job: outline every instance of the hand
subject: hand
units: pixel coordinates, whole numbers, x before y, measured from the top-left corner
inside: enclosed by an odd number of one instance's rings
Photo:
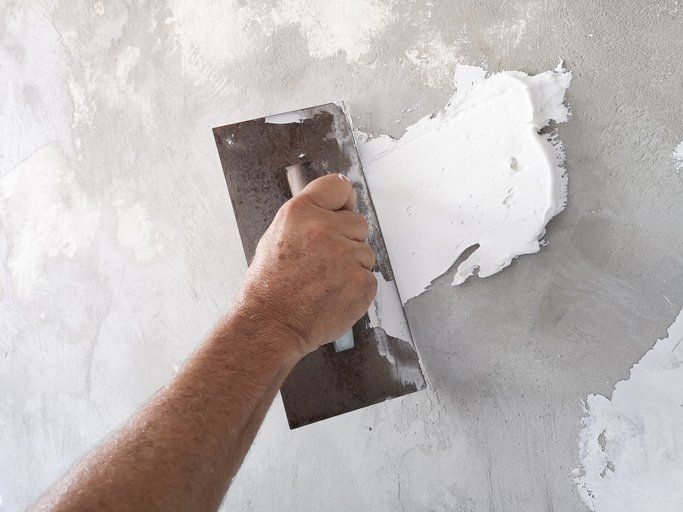
[[[371,270],[375,262],[375,256],[367,241],[368,225],[362,215],[355,213],[356,203],[355,193],[349,179],[339,174],[330,174],[315,180],[307,185],[302,192],[283,205],[258,245],[237,302],[237,309],[248,315],[273,324],[274,328],[291,335],[283,338],[295,340],[293,348],[300,357],[341,336],[367,311],[376,294],[377,282]]]

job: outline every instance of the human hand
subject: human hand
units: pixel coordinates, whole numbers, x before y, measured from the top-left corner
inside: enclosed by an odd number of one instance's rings
[[[339,174],[330,174],[312,181],[296,196],[283,205],[259,243],[237,301],[237,307],[263,321],[271,323],[273,329],[288,335],[283,338],[294,340],[292,348],[301,356],[313,351],[323,344],[335,340],[348,330],[368,309],[376,294],[377,282],[371,270],[376,258],[367,241],[368,225],[362,215],[355,213],[356,203],[355,193],[349,179]]]

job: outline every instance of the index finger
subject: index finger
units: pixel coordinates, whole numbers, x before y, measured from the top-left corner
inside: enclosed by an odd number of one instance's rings
[[[345,175],[333,173],[323,176],[312,181],[303,189],[299,195],[306,197],[315,204],[320,207],[331,211],[344,210],[355,211],[356,207],[356,194],[350,181]]]

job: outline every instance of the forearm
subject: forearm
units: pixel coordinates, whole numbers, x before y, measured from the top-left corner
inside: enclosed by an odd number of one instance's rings
[[[329,175],[313,181],[296,197],[284,204],[259,243],[232,312],[188,360],[177,376],[109,440],[83,459],[35,508],[54,512],[95,510],[152,511],[215,511],[241,463],[275,394],[299,358],[344,334],[368,309],[378,286],[371,270],[375,261],[371,247],[365,242],[370,228],[362,216],[355,213],[355,193],[349,180],[339,175]]]
[[[48,510],[83,510],[94,508],[101,510],[212,510],[216,509],[247,451],[277,391],[298,358],[291,348],[294,344],[291,339],[282,339],[287,333],[277,332],[264,321],[235,314],[221,323],[186,363],[176,377],[104,445],[81,462],[41,504],[40,508]]]

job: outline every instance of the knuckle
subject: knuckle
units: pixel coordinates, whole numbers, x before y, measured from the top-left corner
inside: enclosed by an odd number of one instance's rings
[[[367,278],[366,271],[362,269],[357,269],[351,280],[353,289],[356,290],[364,290],[367,288],[368,284]]]
[[[307,200],[306,196],[302,195],[299,195],[292,198],[285,203],[288,207],[290,212],[298,212],[302,210],[306,206]]]
[[[297,198],[292,198],[283,204],[280,208],[278,214],[281,218],[286,219],[290,219],[301,209],[300,201],[297,200]]]
[[[369,304],[373,301],[376,295],[378,283],[376,277],[370,272],[366,272],[366,283],[367,281],[365,300]]]
[[[359,227],[359,230],[363,233],[364,237],[367,237],[369,233],[369,224],[363,215],[359,214],[357,214],[358,218],[357,222]]]
[[[320,240],[326,238],[328,231],[327,226],[320,222],[311,222],[306,226],[305,233],[306,237],[310,240]]]
[[[349,178],[342,174],[339,173],[332,175],[335,178],[330,180],[334,185],[337,194],[347,195],[353,192],[353,186]]]
[[[366,269],[370,269],[375,264],[376,260],[374,253],[369,247],[364,247],[360,249],[358,259],[361,263]]]
[[[371,252],[371,254],[368,259],[368,266],[371,268],[375,266],[377,262],[375,254]]]
[[[349,178],[343,174],[339,173],[335,173],[328,175],[331,182],[335,183],[335,185],[341,188],[346,189],[351,188],[352,186]]]

